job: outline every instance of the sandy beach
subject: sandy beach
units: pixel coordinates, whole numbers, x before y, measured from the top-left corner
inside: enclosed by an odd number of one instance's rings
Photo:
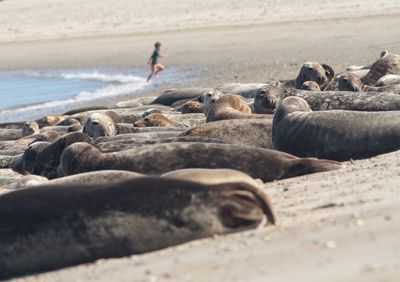
[[[273,79],[288,79],[296,76],[302,63],[310,60],[330,64],[337,72],[344,71],[347,66],[372,63],[379,55],[380,51],[386,49],[393,53],[400,54],[400,2],[396,0],[370,0],[304,1],[275,0],[217,1],[164,1],[125,0],[113,1],[99,0],[79,1],[39,0],[35,1],[5,0],[0,2],[0,69],[48,68],[118,66],[137,68],[144,68],[154,41],[159,40],[163,42],[170,57],[162,61],[169,67],[189,66],[201,70],[205,77],[197,80],[195,85],[180,81],[174,86],[214,86],[229,82],[261,82]],[[272,197],[278,219],[278,226],[201,240],[155,252],[125,258],[104,260],[12,281],[249,281],[398,281],[400,277],[400,234],[399,151],[367,160],[348,162],[345,169],[306,176],[265,184],[266,192]],[[158,94],[166,87],[160,86],[153,94]]]

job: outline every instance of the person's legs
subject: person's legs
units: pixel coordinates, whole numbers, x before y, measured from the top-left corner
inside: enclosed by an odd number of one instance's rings
[[[159,73],[165,69],[165,67],[161,64],[156,64],[155,66],[155,70],[154,75],[158,75]]]
[[[148,83],[151,79],[154,74],[155,76],[156,65],[151,65],[151,71],[147,79],[147,81]]]

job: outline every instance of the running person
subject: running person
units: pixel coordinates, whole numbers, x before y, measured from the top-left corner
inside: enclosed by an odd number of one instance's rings
[[[165,68],[162,64],[158,63],[158,59],[168,57],[167,55],[163,54],[161,54],[162,44],[161,42],[156,42],[154,46],[155,48],[153,52],[148,61],[148,64],[151,64],[151,72],[147,79],[147,82],[149,82],[153,76],[157,76],[158,74],[159,73],[165,69]]]

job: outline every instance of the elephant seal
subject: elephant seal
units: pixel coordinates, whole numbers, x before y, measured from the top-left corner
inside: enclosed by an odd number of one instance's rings
[[[366,158],[393,151],[400,149],[400,111],[392,112],[373,112],[343,111],[339,110],[327,111],[313,112],[305,100],[298,97],[288,97],[281,101],[276,111],[273,121],[272,136],[273,148],[277,150],[293,154],[299,157],[311,157],[324,158],[341,161]]]
[[[204,104],[196,101],[189,101],[177,108],[176,107],[176,111],[183,113],[181,114],[198,113],[203,113],[204,111]]]
[[[211,138],[214,138],[228,144],[232,144],[265,148],[270,149],[272,148],[272,120],[265,119],[242,119],[238,120],[225,120],[212,122],[192,128],[180,134],[180,136],[199,136]]]
[[[317,83],[322,89],[328,85],[330,80],[334,78],[335,74],[333,68],[328,65],[324,64],[320,64],[316,62],[305,62],[302,66],[298,75],[296,79],[296,89],[300,89],[305,81],[313,81]]]
[[[159,104],[167,106],[170,106],[174,103],[180,100],[195,99],[202,95],[203,93],[208,91],[212,89],[208,88],[181,88],[179,89],[173,89],[167,90],[161,93],[161,95],[159,96],[150,103],[153,104]]]
[[[361,80],[358,76],[352,73],[344,73],[338,77],[338,90],[341,91],[348,91],[359,92],[363,91],[364,85]]]
[[[85,133],[90,137],[94,138],[102,136],[113,136],[117,134],[117,131],[113,119],[107,114],[98,113],[94,113],[89,115],[89,117],[84,126],[83,131]]]
[[[374,92],[359,92],[337,91],[324,91],[320,92],[304,91],[286,88],[283,93],[281,99],[291,96],[296,96],[306,100],[310,107],[314,111],[337,110],[368,111],[396,111],[400,110],[400,95],[388,93]]]
[[[366,85],[373,86],[384,76],[389,74],[393,74],[400,75],[400,55],[393,54],[386,52],[383,56],[375,61],[372,65],[370,71],[360,80]]]
[[[161,114],[155,113],[147,116],[141,119],[134,123],[135,128],[136,127],[175,127],[175,123],[163,115]]]
[[[341,168],[342,164],[326,160],[308,159],[300,159],[291,155],[272,150],[243,146],[209,143],[194,143],[172,143],[140,146],[140,147],[113,153],[102,153],[93,146],[87,143],[75,143],[65,149],[62,155],[59,170],[68,175],[84,172],[109,169],[125,170],[154,175],[158,175],[169,171],[186,168],[228,168],[241,171],[255,178],[259,178],[265,181],[270,181],[312,173]]]
[[[262,83],[245,83],[247,84],[239,83],[229,83],[217,87],[218,90],[225,94],[232,94],[241,96],[245,98],[255,98],[255,96],[261,88],[262,88],[268,84]]]
[[[266,222],[274,224],[276,220],[269,198],[261,188],[244,183],[231,183],[215,185],[208,185],[173,179],[144,177],[117,183],[109,183],[102,185],[46,185],[28,189],[24,189],[3,195],[0,200],[0,279],[6,279],[18,276],[53,270],[65,267],[94,261],[101,258],[120,257],[152,251],[197,239],[255,228]]]
[[[261,114],[273,114],[275,110],[277,104],[280,98],[282,91],[281,87],[274,85],[267,85],[263,87],[256,93],[256,94],[254,98],[254,105],[253,107],[254,113]]]
[[[312,91],[321,91],[320,86],[314,81],[307,81],[303,82],[303,83],[300,88],[301,90]]]

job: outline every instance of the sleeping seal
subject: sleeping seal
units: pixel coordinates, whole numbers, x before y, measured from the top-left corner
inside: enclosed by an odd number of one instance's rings
[[[91,262],[101,258],[120,257],[152,251],[193,240],[215,235],[235,232],[258,227],[265,221],[274,225],[275,217],[269,200],[263,189],[244,183],[233,183],[214,185],[208,185],[173,179],[143,177],[122,182],[100,185],[48,185],[19,190],[0,197],[0,270],[0,279],[8,279],[13,277],[58,269],[64,267]]]
[[[146,145],[114,153],[102,153],[93,146],[87,143],[75,143],[65,149],[62,155],[59,170],[68,175],[84,172],[109,169],[125,170],[154,175],[159,175],[174,170],[188,168],[228,168],[241,171],[253,177],[268,181],[335,169],[343,167],[340,163],[325,160],[309,159],[300,159],[291,155],[272,150],[244,146],[210,143],[194,143],[173,143],[150,145]]]
[[[390,112],[372,112],[344,111],[340,110],[313,112],[305,100],[298,97],[287,97],[278,106],[273,121],[272,136],[273,148],[277,150],[286,152],[301,157],[311,157],[324,158],[341,161],[356,159],[367,158],[400,149],[400,111]]]

